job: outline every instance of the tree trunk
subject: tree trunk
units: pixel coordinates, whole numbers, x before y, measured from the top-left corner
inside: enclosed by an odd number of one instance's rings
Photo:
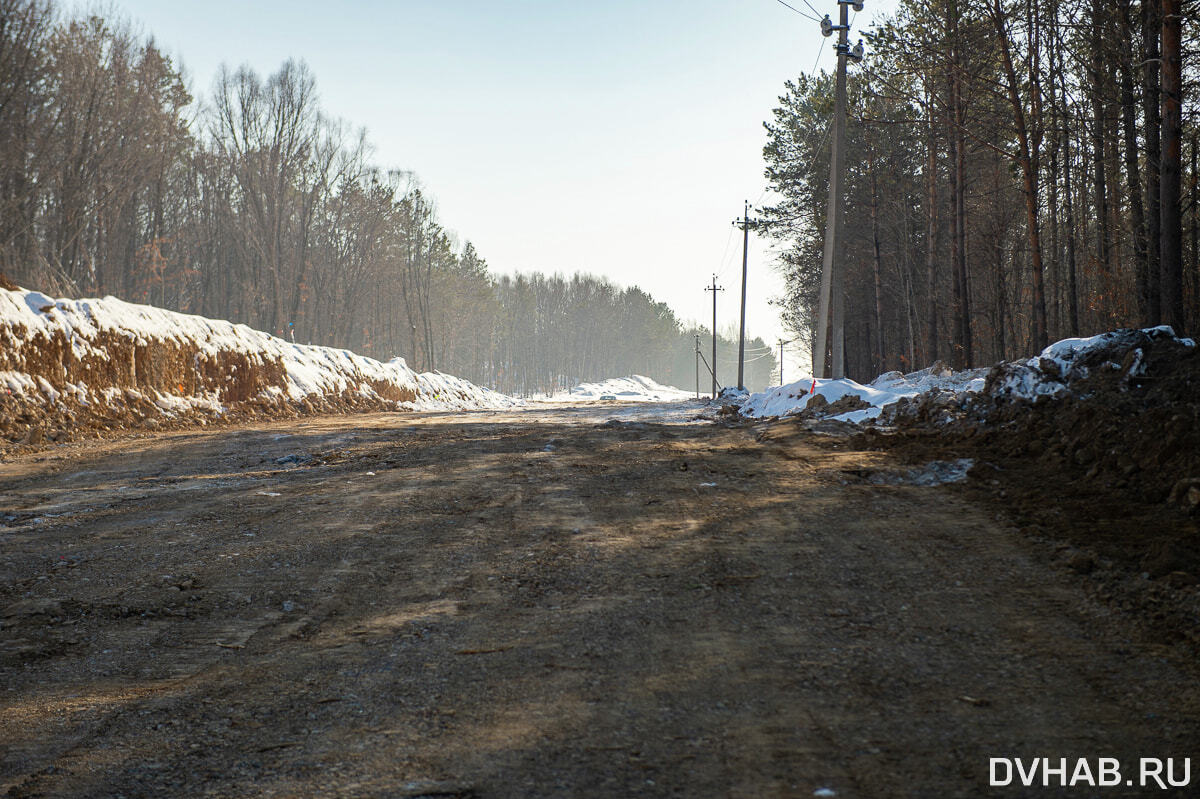
[[[1048,322],[1051,337],[1059,338],[1062,330],[1061,289],[1062,285],[1061,264],[1061,243],[1059,225],[1060,204],[1059,191],[1061,139],[1059,133],[1061,123],[1057,101],[1056,82],[1052,76],[1048,84],[1050,115],[1050,169],[1048,178],[1048,203],[1047,210],[1050,226],[1050,241],[1048,272],[1051,286],[1052,296],[1049,306],[1050,317]],[[1055,57],[1051,51],[1050,60],[1052,74],[1055,69]]]
[[[907,355],[906,371],[914,370],[915,352],[914,318],[915,314],[913,284],[914,280],[909,259],[910,245],[909,209],[907,203],[901,203],[900,209],[902,217],[899,246],[901,274],[905,299],[905,308]],[[1193,223],[1193,249],[1195,245],[1195,227]]]
[[[1182,15],[1181,0],[1162,0],[1162,148],[1160,178],[1162,289],[1164,321],[1180,333],[1184,328],[1182,249],[1181,183],[1182,121]]]
[[[871,182],[871,203],[870,212],[872,232],[874,300],[874,320],[876,331],[876,374],[882,374],[886,369],[886,360],[887,356],[884,336],[883,319],[880,236],[879,232],[878,185],[874,148],[872,143],[868,148],[868,166]]]
[[[1200,310],[1200,265],[1200,210],[1200,196],[1198,196],[1197,151],[1200,142],[1200,137],[1194,131],[1191,142],[1191,151],[1190,176],[1191,182],[1189,202],[1191,213],[1191,221],[1190,234],[1191,245],[1190,254],[1193,292],[1191,296],[1190,310],[1192,315],[1190,322],[1189,330],[1195,330],[1195,326],[1200,322],[1197,318],[1197,314]]]
[[[936,170],[936,139],[933,114],[933,102],[931,93],[926,94],[929,121],[926,168],[926,214],[927,226],[926,249],[927,303],[926,337],[926,357],[931,365],[938,358],[937,283],[936,257],[938,234],[938,200]]]
[[[966,262],[965,161],[965,117],[962,93],[962,62],[959,38],[959,12],[956,0],[951,0],[946,9],[946,28],[950,43],[950,56],[948,70],[950,105],[950,133],[952,168],[950,186],[953,208],[951,224],[951,257],[953,276],[955,315],[955,366],[968,369],[972,362],[972,353],[970,301]]]
[[[1038,176],[1029,137],[1025,110],[1018,94],[1018,84],[1011,56],[1008,33],[1000,0],[994,0],[993,18],[1001,49],[1003,63],[1008,83],[1008,96],[1013,109],[1015,126],[1018,138],[1018,159],[1022,174],[1025,199],[1027,227],[1032,264],[1033,304],[1032,314],[1034,347],[1040,351],[1048,345],[1047,334],[1042,255],[1040,233]],[[1037,87],[1035,82],[1029,90],[1036,95]],[[1036,98],[1032,105],[1035,114],[1038,105]]]
[[[1160,170],[1161,166],[1160,51],[1161,18],[1159,0],[1142,0],[1143,51],[1143,102],[1146,185],[1144,194],[1145,206],[1145,223],[1147,295],[1147,315],[1142,323],[1152,325],[1162,322],[1161,287],[1161,257]]]
[[[1066,208],[1067,287],[1067,310],[1070,336],[1079,337],[1080,329],[1078,306],[1077,256],[1076,251],[1076,223],[1074,209],[1074,188],[1071,177],[1072,155],[1069,128],[1070,120],[1064,74],[1060,68],[1059,73],[1059,86],[1062,105],[1062,125],[1059,132],[1062,142],[1063,178],[1063,190]],[[1058,58],[1061,67],[1061,54]],[[1055,50],[1062,49],[1056,46]]]
[[[1105,132],[1106,128],[1105,69],[1103,49],[1103,22],[1104,6],[1102,0],[1092,0],[1091,41],[1091,78],[1093,122],[1091,132],[1093,159],[1093,187],[1095,207],[1097,258],[1102,274],[1110,270],[1111,244],[1111,232],[1108,224],[1109,218],[1108,195],[1106,179]]]
[[[1132,22],[1131,0],[1120,0],[1122,33],[1125,40],[1120,59],[1120,84],[1125,170],[1130,212],[1129,223],[1132,232],[1139,318],[1145,319],[1148,314],[1148,264],[1145,231],[1145,218],[1141,184],[1134,89],[1132,44],[1134,37]]]

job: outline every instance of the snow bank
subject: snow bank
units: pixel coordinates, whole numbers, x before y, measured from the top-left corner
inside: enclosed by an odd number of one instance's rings
[[[292,343],[243,325],[126,302],[113,298],[72,300],[51,298],[37,291],[0,289],[0,387],[7,399],[53,405],[67,401],[80,406],[136,405],[149,413],[149,404],[166,416],[195,411],[220,412],[238,404],[287,405],[304,410],[334,410],[336,404],[418,410],[438,410],[511,407],[518,401],[454,377],[437,373],[415,374],[400,357],[384,363],[345,350]]]
[[[907,374],[893,371],[883,374],[866,386],[849,379],[815,379],[809,376],[790,384],[750,395],[741,403],[740,410],[743,415],[754,417],[782,416],[796,414],[810,407],[814,408],[858,406],[827,417],[837,420],[857,423],[878,417],[884,409],[904,399],[935,391],[961,393],[978,391],[983,388],[987,369],[981,369],[955,372],[940,362],[930,368]]]
[[[827,418],[854,423],[875,419],[908,400],[935,400],[927,405],[952,406],[978,393],[998,400],[1015,399],[1034,401],[1040,397],[1059,397],[1078,392],[1088,379],[1106,373],[1125,381],[1139,377],[1146,370],[1144,348],[1160,344],[1193,350],[1196,345],[1192,339],[1178,338],[1170,327],[1162,326],[1140,330],[1129,329],[1113,331],[1086,338],[1068,338],[1052,344],[1035,357],[1026,360],[1001,363],[991,368],[956,372],[941,362],[927,369],[907,374],[887,372],[865,386],[849,379],[833,380],[804,378],[794,383],[745,397],[740,406],[742,415],[757,417],[794,415],[806,411]]]
[[[540,401],[557,403],[598,401],[609,396],[617,401],[634,402],[669,402],[680,401],[694,398],[694,393],[673,387],[660,384],[650,378],[639,375],[632,375],[627,377],[609,379],[595,383],[583,383],[566,392],[549,396]]]
[[[1189,349],[1196,347],[1192,339],[1176,337],[1172,328],[1166,325],[1139,330],[1126,329],[1109,332],[1086,338],[1068,338],[1052,344],[1035,357],[1027,360],[997,365],[988,378],[987,392],[999,398],[1016,398],[1034,400],[1041,396],[1058,397],[1070,393],[1071,386],[1103,372],[1119,372],[1125,380],[1139,377],[1145,370],[1143,347],[1168,341]]]

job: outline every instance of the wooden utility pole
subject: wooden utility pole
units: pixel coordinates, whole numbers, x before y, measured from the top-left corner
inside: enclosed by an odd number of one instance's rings
[[[777,341],[780,351],[780,357],[779,361],[780,373],[780,386],[784,386],[783,367],[783,356],[784,352],[783,349],[786,344],[792,343],[792,340],[780,340]]]
[[[714,273],[712,287],[706,287],[705,290],[713,292],[713,310],[712,333],[712,363],[710,368],[712,377],[712,399],[716,398],[718,389],[716,369],[717,357],[716,358],[717,338],[716,316],[717,302],[717,292],[725,289],[716,285],[717,276]]]
[[[700,337],[698,333],[695,336],[695,389],[696,399],[699,400],[699,373],[700,351]]]
[[[741,294],[741,304],[739,338],[738,367],[738,391],[745,391],[744,378],[744,354],[747,278],[748,250],[748,238],[749,230],[759,221],[749,218],[749,203],[745,200],[744,209],[744,214],[741,219],[735,220],[734,224],[742,229],[744,234],[743,249],[743,264]]]
[[[852,52],[848,44],[848,7],[853,4],[857,12],[863,9],[861,0],[839,0],[839,24],[834,26],[827,15],[821,22],[822,33],[827,37],[838,31],[834,114],[828,202],[822,273],[813,357],[814,376],[844,378],[844,315],[843,266],[838,240],[844,207],[843,197],[844,149],[846,105],[846,77],[847,59],[861,60],[862,54],[861,42]],[[825,371],[825,360],[831,337],[831,370]]]

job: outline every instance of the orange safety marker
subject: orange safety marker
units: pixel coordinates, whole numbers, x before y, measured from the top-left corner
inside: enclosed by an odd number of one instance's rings
[[[815,390],[817,382],[814,378],[809,394],[815,394]]]

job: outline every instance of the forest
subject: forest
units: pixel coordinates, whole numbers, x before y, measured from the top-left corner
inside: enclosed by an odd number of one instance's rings
[[[63,296],[109,296],[246,324],[299,342],[343,347],[380,360],[402,355],[418,371],[440,370],[510,394],[549,392],[608,377],[643,374],[665,383],[691,388],[696,380],[696,334],[709,354],[710,331],[686,324],[644,292],[588,275],[493,274],[476,247],[442,224],[433,195],[412,172],[373,164],[367,134],[322,112],[314,76],[303,62],[289,61],[266,78],[247,68],[222,68],[207,96],[195,97],[173,62],[127,21],[64,11],[51,0],[0,0],[0,271],[21,286]],[[748,342],[747,385],[762,388],[777,374],[772,349],[756,338]],[[737,340],[718,334],[718,378],[735,383]]]
[[[1179,0],[902,0],[896,16],[866,31],[867,58],[849,67],[845,218],[839,250],[844,262],[846,374],[861,380],[891,369],[919,368],[940,359],[965,368],[1034,354],[1050,341],[1119,328],[1169,324],[1180,334],[1196,331],[1200,316],[1195,52],[1197,5]],[[767,234],[778,242],[786,284],[784,319],[796,334],[812,341],[827,203],[834,76],[815,71],[789,82],[767,128],[767,179],[778,200],[766,210]]]

